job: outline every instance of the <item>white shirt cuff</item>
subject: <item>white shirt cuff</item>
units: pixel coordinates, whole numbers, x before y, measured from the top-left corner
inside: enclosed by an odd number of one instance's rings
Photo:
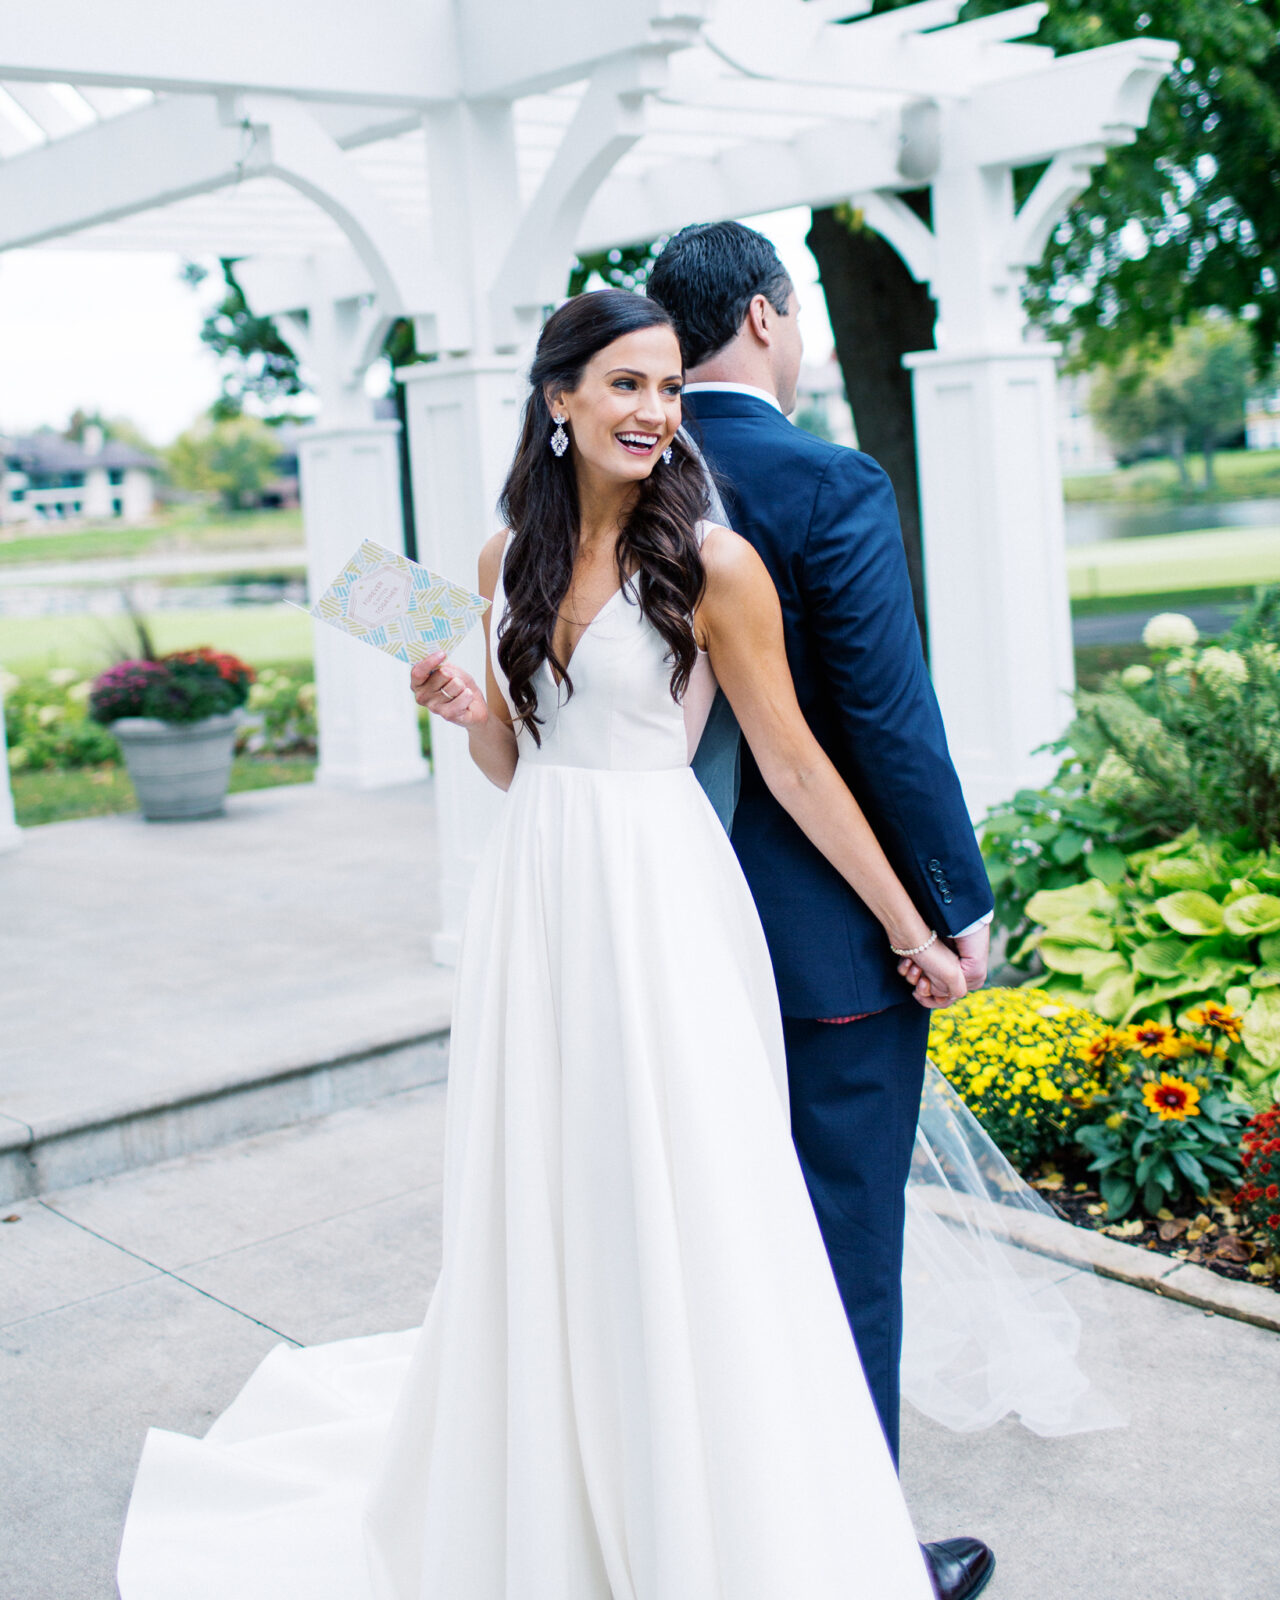
[[[953,938],[961,938],[976,932],[981,928],[988,925],[992,922],[994,915],[994,909],[965,928],[952,935]]]

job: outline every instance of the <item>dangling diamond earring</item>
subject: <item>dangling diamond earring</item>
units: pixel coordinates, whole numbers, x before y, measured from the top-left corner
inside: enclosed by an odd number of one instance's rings
[[[550,438],[550,447],[557,458],[562,457],[569,447],[569,438],[564,427],[565,418],[558,415],[553,415],[552,419],[556,426]]]
[[[669,444],[662,452],[662,459],[664,463],[669,465],[673,459],[673,448]]]

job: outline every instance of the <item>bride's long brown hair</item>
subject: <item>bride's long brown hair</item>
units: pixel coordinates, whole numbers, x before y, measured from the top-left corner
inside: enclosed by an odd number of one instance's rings
[[[544,392],[574,392],[590,359],[614,341],[644,327],[675,327],[668,313],[652,301],[620,289],[607,289],[575,297],[553,314],[542,330],[529,376],[531,392],[525,406],[519,443],[499,501],[500,514],[513,532],[502,573],[508,611],[498,630],[497,654],[516,713],[540,745],[534,675],[548,661],[571,696],[573,683],[553,644],[556,622],[571,580],[580,534],[580,505],[572,452],[558,459],[549,447],[553,427]],[[622,525],[616,549],[619,580],[667,644],[672,698],[681,699],[698,653],[691,620],[706,583],[695,527],[709,507],[703,467],[677,436],[670,464],[658,460],[648,478],[639,482],[637,496]]]

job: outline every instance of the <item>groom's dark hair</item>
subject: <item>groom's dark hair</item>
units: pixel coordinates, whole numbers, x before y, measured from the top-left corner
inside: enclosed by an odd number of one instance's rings
[[[786,315],[792,283],[771,242],[763,235],[734,221],[688,226],[671,237],[658,256],[646,284],[646,295],[660,304],[674,320],[687,369],[697,367],[726,346],[738,334],[753,297],[763,294],[777,313]]]

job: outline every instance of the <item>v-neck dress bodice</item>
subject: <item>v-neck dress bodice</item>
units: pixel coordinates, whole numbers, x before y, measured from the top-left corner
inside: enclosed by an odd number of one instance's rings
[[[568,664],[572,695],[567,684],[557,684],[549,663],[544,662],[537,675],[540,745],[526,727],[518,730],[520,764],[640,771],[684,768],[690,764],[715,695],[716,683],[708,656],[700,651],[681,702],[672,699],[666,642],[643,614],[632,583],[614,592],[580,634]],[[509,685],[497,660],[497,641],[506,612],[505,591],[500,574],[492,606],[491,657],[495,676],[510,707]]]

